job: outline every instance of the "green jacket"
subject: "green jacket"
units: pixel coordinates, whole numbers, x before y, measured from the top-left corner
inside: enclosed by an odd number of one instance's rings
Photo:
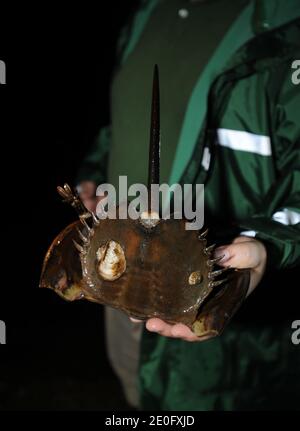
[[[143,335],[140,372],[142,407],[168,410],[215,410],[296,408],[297,393],[300,389],[300,348],[291,343],[291,323],[298,318],[296,311],[299,307],[299,294],[291,281],[291,274],[284,271],[300,265],[300,125],[299,120],[300,88],[292,83],[292,62],[300,57],[300,3],[294,0],[252,1],[229,31],[210,63],[222,61],[222,66],[216,76],[203,72],[191,98],[179,143],[171,180],[186,183],[205,183],[205,223],[212,227],[217,241],[227,240],[242,232],[255,236],[266,243],[268,251],[268,269],[265,279],[247,301],[221,337],[202,343],[189,344],[147,333]],[[109,128],[101,130],[95,149],[87,157],[81,176],[98,181],[105,180],[105,158],[109,149]],[[142,6],[120,46],[120,66],[133,49],[153,8],[159,6],[159,1],[142,2]],[[242,34],[239,47],[236,40],[238,33]],[[202,88],[206,89],[207,98],[203,96]],[[198,118],[197,124],[190,119]],[[245,32],[246,23],[250,28]]]

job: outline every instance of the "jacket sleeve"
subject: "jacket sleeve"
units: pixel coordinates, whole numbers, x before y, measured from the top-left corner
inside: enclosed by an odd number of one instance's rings
[[[280,269],[289,268],[300,265],[300,124],[299,120],[300,98],[300,88],[293,84],[289,75],[284,78],[284,84],[278,98],[278,102],[274,108],[275,127],[273,137],[273,154],[278,173],[277,179],[267,194],[262,211],[252,216],[249,220],[245,220],[240,227],[244,230],[250,231],[267,246],[269,267]]]
[[[98,185],[106,181],[107,177],[107,169],[108,157],[111,139],[111,130],[110,126],[105,126],[107,127],[102,128],[94,141],[90,150],[87,155],[84,159],[77,176],[77,183],[85,180],[94,181]]]

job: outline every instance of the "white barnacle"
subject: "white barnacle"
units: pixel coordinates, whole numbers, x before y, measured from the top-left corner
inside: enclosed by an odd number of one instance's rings
[[[113,281],[117,279],[125,272],[126,268],[126,260],[125,256],[124,251],[120,244],[113,240],[110,240],[105,244],[99,247],[96,254],[98,262],[97,269],[99,274],[104,280]]]
[[[189,280],[189,285],[195,285],[200,283],[203,279],[203,277],[200,271],[195,271],[190,274],[189,277],[188,282]]]

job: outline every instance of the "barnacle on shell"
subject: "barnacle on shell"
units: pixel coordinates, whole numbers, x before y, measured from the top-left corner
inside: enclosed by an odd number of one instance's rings
[[[101,277],[105,280],[112,281],[117,279],[125,272],[126,268],[126,260],[125,255],[123,249],[119,243],[113,240],[112,240],[99,247],[96,254],[98,262],[97,267],[98,272]]]

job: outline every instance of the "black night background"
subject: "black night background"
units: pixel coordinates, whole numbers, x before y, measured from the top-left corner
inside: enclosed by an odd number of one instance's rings
[[[2,273],[0,309],[0,319],[6,323],[7,346],[1,346],[0,409],[8,410],[47,409],[73,409],[96,410],[123,409],[127,407],[118,383],[107,361],[105,350],[101,306],[84,302],[68,304],[48,290],[38,289],[42,260],[51,241],[64,226],[74,220],[75,213],[61,202],[55,187],[66,182],[74,183],[81,159],[101,126],[109,121],[108,103],[110,78],[114,65],[115,44],[121,28],[136,2],[101,2],[90,7],[72,4],[67,9],[50,2],[47,6],[18,6],[16,10],[0,10],[0,58],[5,61],[7,68],[7,85],[0,86],[0,122],[2,205]]]
[[[109,122],[109,93],[111,77],[114,69],[116,42],[122,27],[132,13],[137,0],[71,4],[68,8],[54,3],[35,5],[24,4],[8,8],[0,7],[0,59],[6,62],[7,84],[0,86],[0,123],[1,181],[0,185],[1,213],[1,254],[0,319],[6,323],[6,345],[0,346],[0,410],[124,410],[128,409],[121,387],[109,364],[106,354],[103,321],[103,311],[100,305],[84,301],[66,302],[48,289],[37,289],[43,260],[48,247],[56,235],[69,223],[76,219],[75,212],[62,202],[56,191],[56,187],[66,182],[75,185],[75,179],[83,157],[101,127]],[[289,289],[299,288],[299,269],[281,272],[273,286],[275,294],[280,300],[271,312],[275,316],[289,315],[291,322],[299,317],[299,302],[291,300]],[[271,292],[262,292],[262,306],[256,304],[255,318],[259,321]],[[246,321],[253,318],[250,297],[248,310],[240,317]]]

